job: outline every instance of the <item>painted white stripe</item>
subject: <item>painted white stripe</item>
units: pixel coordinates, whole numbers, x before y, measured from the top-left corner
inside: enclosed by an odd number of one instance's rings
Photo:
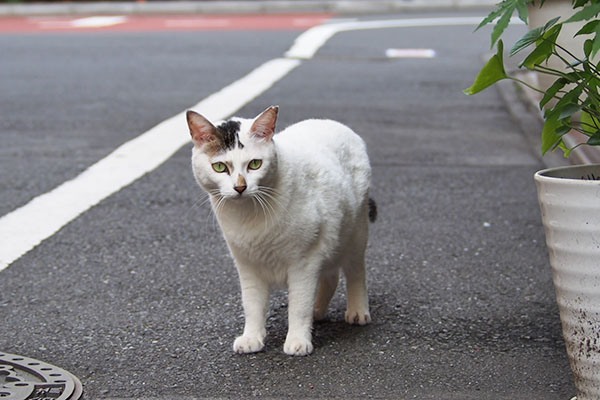
[[[71,21],[71,26],[76,28],[80,28],[105,27],[112,26],[124,23],[128,20],[126,16],[92,16],[90,17],[81,18]]]
[[[232,25],[232,20],[224,18],[215,19],[203,18],[196,18],[194,19],[178,19],[166,20],[164,23],[165,27],[170,28],[220,28],[227,27]]]
[[[292,47],[285,53],[286,57],[301,59],[311,59],[316,53],[331,37],[337,33],[349,31],[379,29],[442,26],[449,26],[478,25],[484,17],[450,17],[448,18],[426,18],[404,19],[361,21],[352,21],[334,24],[326,24],[318,26],[308,30],[299,36],[295,41]],[[518,18],[514,17],[511,20],[511,24],[523,24]]]
[[[38,17],[28,18],[28,20],[38,25],[42,29],[61,29],[84,28],[88,28],[107,27],[125,23],[129,19],[125,16],[93,16],[74,19],[60,19],[50,20]]]
[[[35,198],[25,205],[0,218],[0,271],[11,263],[49,237],[78,216],[107,197],[133,182],[165,161],[184,145],[190,142],[189,132],[185,118],[185,111],[162,122],[145,133],[119,147],[106,157],[90,167],[75,178],[62,184],[51,191]],[[300,64],[300,60],[280,59],[272,60],[262,65],[244,77],[210,96],[192,107],[210,119],[216,121],[227,117],[262,93]]]
[[[51,191],[37,197],[23,206],[0,218],[0,271],[94,205],[159,166],[190,140],[183,112],[166,120],[134,139],[126,143],[70,181],[65,182]],[[299,65],[302,59],[309,59],[336,33],[354,30],[409,27],[468,25],[478,24],[482,17],[445,18],[347,22],[317,26],[308,30],[299,36],[286,54],[287,58],[274,59],[262,65],[244,77],[203,100],[192,108],[200,112],[208,118],[215,121],[226,118],[261,94]]]
[[[435,58],[436,54],[435,50],[431,49],[404,48],[400,49],[394,48],[388,48],[385,53],[387,58]]]

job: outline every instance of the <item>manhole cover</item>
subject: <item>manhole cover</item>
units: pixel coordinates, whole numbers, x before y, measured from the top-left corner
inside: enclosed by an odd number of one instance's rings
[[[79,380],[67,371],[41,361],[22,356],[5,353],[0,351],[0,400],[78,400],[82,393],[82,386]]]

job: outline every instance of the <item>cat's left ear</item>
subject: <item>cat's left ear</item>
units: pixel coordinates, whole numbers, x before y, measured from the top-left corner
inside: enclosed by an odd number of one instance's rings
[[[216,129],[213,124],[201,115],[193,111],[188,110],[186,114],[188,125],[190,132],[193,141],[196,146],[201,147],[202,145],[215,139]]]
[[[259,115],[255,120],[250,130],[250,134],[255,137],[269,141],[270,141],[272,137],[275,132],[275,129],[278,113],[279,106],[271,106]]]

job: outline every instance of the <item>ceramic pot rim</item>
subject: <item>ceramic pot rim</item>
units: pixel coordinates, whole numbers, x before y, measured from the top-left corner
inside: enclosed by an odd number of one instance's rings
[[[539,182],[555,182],[559,181],[565,184],[592,185],[596,185],[600,184],[600,164],[584,164],[580,165],[574,165],[550,168],[538,171],[534,174],[534,179]]]

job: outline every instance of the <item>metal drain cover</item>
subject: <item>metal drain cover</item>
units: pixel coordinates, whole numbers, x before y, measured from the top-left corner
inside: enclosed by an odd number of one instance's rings
[[[0,400],[78,400],[82,394],[82,385],[76,377],[64,370],[44,362],[22,356],[5,353],[0,350]]]

